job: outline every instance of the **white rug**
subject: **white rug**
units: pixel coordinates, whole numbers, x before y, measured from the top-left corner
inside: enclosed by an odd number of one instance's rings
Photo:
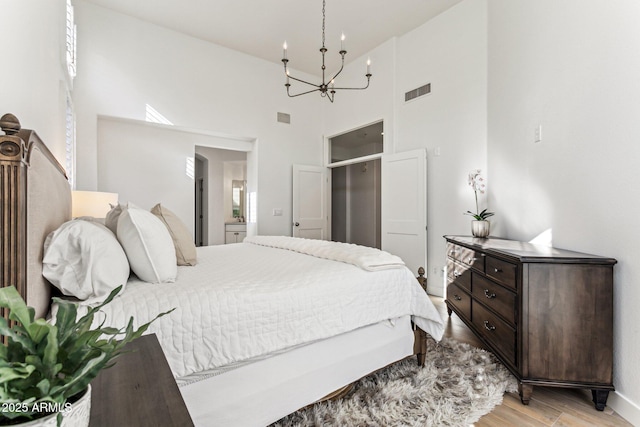
[[[416,357],[406,359],[358,381],[352,391],[342,399],[319,403],[292,414],[273,424],[272,427],[299,426],[469,426],[502,402],[504,391],[517,391],[517,381],[492,354],[469,345],[445,338],[438,344],[429,339],[426,361],[424,368],[417,367]]]

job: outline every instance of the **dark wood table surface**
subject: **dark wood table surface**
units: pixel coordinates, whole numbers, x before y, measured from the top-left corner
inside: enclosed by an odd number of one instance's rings
[[[192,420],[155,334],[143,336],[128,344],[125,348],[129,352],[118,357],[114,366],[101,372],[91,383],[92,391],[90,427],[134,426],[138,427],[151,426],[193,426]]]

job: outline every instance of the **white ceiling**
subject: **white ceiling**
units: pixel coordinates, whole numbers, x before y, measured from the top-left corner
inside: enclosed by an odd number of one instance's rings
[[[283,42],[287,40],[289,67],[315,75],[320,73],[320,57],[322,17],[322,0],[96,0],[86,1],[168,28],[276,63],[281,64]],[[327,69],[335,69],[338,65],[341,32],[345,33],[346,63],[359,57],[393,36],[401,36],[461,1],[453,0],[328,0],[326,6],[326,29]]]

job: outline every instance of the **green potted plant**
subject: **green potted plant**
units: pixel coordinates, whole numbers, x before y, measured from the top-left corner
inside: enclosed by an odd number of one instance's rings
[[[481,175],[481,170],[477,169],[469,173],[468,182],[469,186],[471,186],[474,191],[476,207],[476,212],[468,211],[463,214],[472,216],[474,219],[472,222],[472,236],[484,238],[489,237],[490,229],[490,223],[487,219],[495,214],[487,211],[487,209],[480,211],[478,203],[478,193],[484,194],[486,186],[483,178]]]
[[[77,304],[54,297],[58,308],[54,323],[41,318],[35,319],[35,310],[27,305],[13,286],[0,289],[0,306],[9,310],[9,322],[0,316],[0,335],[6,336],[6,345],[0,344],[0,425],[77,426],[88,425],[90,404],[90,383],[100,371],[113,365],[115,358],[122,354],[124,345],[143,334],[154,320],[170,312],[161,313],[151,321],[134,330],[132,317],[123,329],[100,326],[92,328],[95,314],[115,297],[123,286],[119,286],[100,304],[89,309],[88,313],[78,318]]]

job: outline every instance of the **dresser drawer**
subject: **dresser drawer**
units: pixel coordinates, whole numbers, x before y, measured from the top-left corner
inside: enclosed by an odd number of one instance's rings
[[[498,282],[510,287],[516,289],[517,265],[496,258],[489,256],[485,256],[485,267],[486,275],[490,277]]]
[[[460,314],[468,319],[471,319],[471,297],[464,291],[458,286],[454,283],[448,285],[447,290],[447,301],[458,310]]]
[[[471,270],[469,266],[456,262],[448,258],[447,261],[447,265],[448,283],[456,282],[460,286],[466,289],[470,292],[471,290]]]
[[[450,243],[448,243],[447,248],[447,256],[478,271],[484,272],[484,254],[468,248]]]
[[[472,302],[472,322],[482,336],[491,343],[492,347],[499,351],[504,358],[515,366],[516,364],[516,330],[502,320],[496,315],[492,313],[481,304],[474,300]]]
[[[458,253],[461,249],[461,246],[455,244],[448,241],[447,246],[447,257],[449,257],[453,259],[457,259],[458,257]]]
[[[510,323],[515,325],[516,321],[516,294],[502,286],[497,284],[478,274],[472,273],[472,294],[475,300],[481,302],[486,306],[490,308],[501,316]]]

